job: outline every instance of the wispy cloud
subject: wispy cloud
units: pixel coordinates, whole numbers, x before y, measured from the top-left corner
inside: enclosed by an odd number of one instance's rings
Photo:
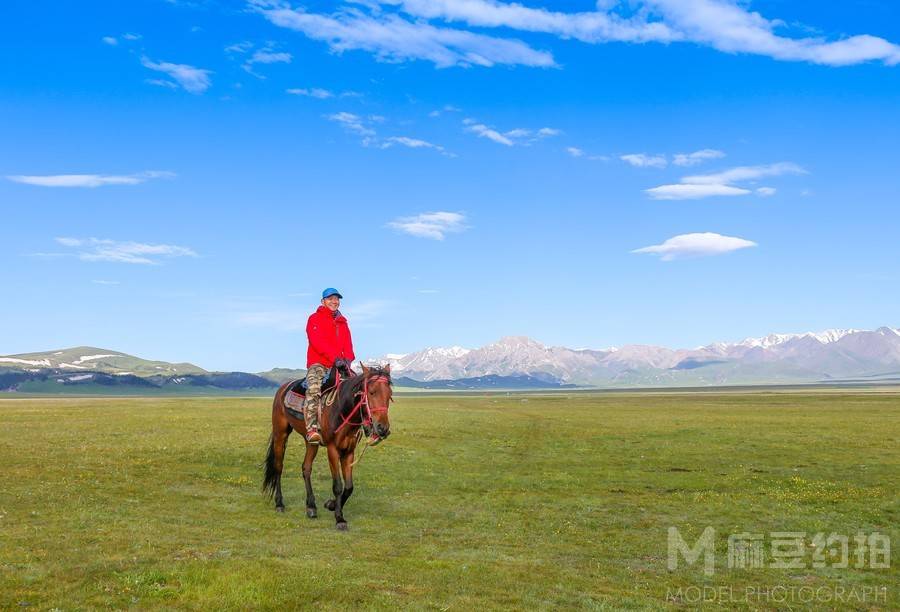
[[[841,66],[879,60],[888,66],[900,63],[900,46],[879,37],[865,34],[828,40],[823,37],[794,37],[778,32],[787,30],[785,23],[777,19],[769,19],[733,0],[635,0],[629,3],[604,0],[597,3],[597,11],[561,12],[492,0],[382,0],[380,4],[396,6],[407,14],[424,19],[439,19],[481,28],[507,28],[518,31],[547,33],[592,44],[612,42],[646,43],[651,42],[669,43],[682,42],[708,46],[726,53],[745,53],[765,56],[784,61],[800,61],[833,66]]]
[[[247,52],[253,48],[254,44],[249,41],[242,41],[244,42],[235,43],[225,47],[225,53],[240,53],[242,54]]]
[[[463,120],[464,130],[473,133],[478,136],[506,146],[524,145],[528,145],[543,139],[559,135],[561,131],[555,128],[545,127],[539,129],[521,128],[515,128],[501,133],[495,129],[471,118],[467,118]]]
[[[585,154],[583,150],[579,148],[575,147],[568,147],[564,150],[571,156],[574,157],[583,157]]]
[[[694,233],[675,236],[658,245],[654,245],[633,250],[632,253],[659,255],[663,261],[669,261],[677,258],[706,256],[723,254],[742,249],[757,246],[755,242],[735,237],[731,237],[709,232],[703,233]]]
[[[725,157],[725,153],[721,151],[712,149],[704,149],[689,153],[681,153],[673,155],[673,165],[685,167],[697,165],[709,160]]]
[[[750,194],[752,191],[745,189],[728,185],[714,184],[668,184],[644,190],[651,198],[661,200],[676,200],[697,199],[714,196],[737,196]]]
[[[513,146],[514,144],[510,138],[483,124],[477,123],[470,123],[465,129],[470,132],[474,133],[478,136],[506,146]]]
[[[320,88],[293,88],[285,90],[288,93],[294,95],[310,97],[318,99],[327,99],[335,97],[334,93],[328,90]]]
[[[327,115],[326,118],[339,124],[346,130],[362,137],[362,145],[369,146],[375,143],[376,131],[366,119],[358,115],[344,111]]]
[[[185,90],[193,94],[200,94],[205,92],[211,85],[210,75],[212,71],[195,67],[187,64],[178,64],[166,62],[154,62],[144,55],[141,60],[142,65],[149,69],[166,74]]]
[[[642,168],[664,168],[667,166],[668,162],[665,156],[661,155],[652,155],[644,153],[635,153],[631,154],[620,155],[620,159],[632,166]]]
[[[388,226],[399,231],[413,236],[437,240],[443,240],[446,234],[460,232],[466,229],[465,217],[462,213],[438,211],[425,213],[414,216],[398,218],[388,224]]]
[[[135,185],[157,178],[172,178],[176,175],[172,172],[156,171],[146,171],[139,173],[128,175],[69,174],[57,175],[16,175],[6,176],[7,179],[18,183],[46,187],[93,188],[111,185]]]
[[[462,66],[491,66],[499,64],[553,67],[555,63],[550,53],[534,49],[521,41],[494,37],[452,28],[440,28],[418,20],[410,21],[397,14],[384,14],[379,9],[366,13],[359,8],[345,8],[329,15],[310,12],[299,8],[295,9],[280,0],[250,0],[248,5],[275,25],[300,32],[312,39],[325,41],[333,51],[340,53],[350,50],[361,50],[373,53],[380,61],[397,62],[420,59],[432,62],[439,67]]]
[[[92,284],[103,285],[108,286],[112,286],[121,284],[120,281],[108,280],[102,280],[96,279],[98,280],[91,280]]]
[[[445,151],[444,147],[419,139],[402,136],[397,137],[389,137],[385,139],[381,146],[383,148],[388,148],[395,145],[399,145],[410,148],[424,148],[433,149],[441,152]]]
[[[453,113],[460,112],[463,110],[453,105],[444,105],[441,109],[437,109],[430,112],[428,114],[429,117],[436,118],[446,113]]]
[[[242,68],[249,73],[259,78],[265,79],[265,77],[254,72],[254,67],[258,64],[266,65],[280,63],[291,63],[293,59],[292,53],[275,51],[272,47],[257,50],[242,64]]]
[[[762,178],[786,175],[798,175],[807,174],[806,170],[793,162],[782,162],[773,164],[752,166],[740,166],[716,173],[687,176],[682,178],[680,183],[664,185],[644,190],[652,199],[675,200],[696,199],[714,196],[739,196],[754,193],[751,189],[736,184],[752,182]],[[774,195],[775,191],[773,187],[763,186],[755,190],[757,194],[763,197]]]
[[[119,38],[112,36],[105,36],[100,39],[106,44],[112,46],[118,46],[119,42]],[[121,35],[121,39],[129,42],[141,39],[141,35],[130,33],[126,33]]]
[[[161,259],[165,259],[181,257],[196,257],[198,253],[187,247],[164,244],[153,244],[92,238],[83,239],[68,237],[60,237],[55,240],[60,245],[73,249],[77,257],[84,261],[97,261],[152,265],[159,264]]]
[[[781,162],[773,164],[750,166],[741,166],[729,169],[722,172],[709,174],[689,176],[683,178],[681,182],[700,184],[728,184],[736,182],[750,181],[766,177],[786,175],[800,175],[808,173],[796,163],[786,162]]]

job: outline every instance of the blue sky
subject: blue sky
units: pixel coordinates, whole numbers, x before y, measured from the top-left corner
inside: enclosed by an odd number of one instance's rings
[[[548,344],[598,348],[635,342],[684,347],[774,332],[898,325],[900,160],[900,8],[888,0],[845,3],[703,0],[500,3],[487,0],[400,0],[347,3],[192,0],[61,3],[51,9],[17,0],[4,3],[0,42],[0,185],[2,273],[0,355],[85,344],[224,370],[305,365],[305,320],[326,285],[340,288],[360,356],[442,345],[480,346],[505,335],[528,335]]]

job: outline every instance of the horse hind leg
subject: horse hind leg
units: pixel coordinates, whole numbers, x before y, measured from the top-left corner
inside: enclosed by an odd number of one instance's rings
[[[264,478],[263,491],[274,496],[276,512],[284,512],[284,505],[281,484],[281,479],[283,471],[283,465],[287,439],[290,434],[291,430],[289,425],[285,428],[278,427],[270,437],[268,450],[264,466]]]
[[[306,492],[306,514],[308,518],[317,518],[317,509],[316,502],[312,486],[311,478],[312,466],[318,450],[318,445],[306,443],[306,451],[303,463],[302,471]]]

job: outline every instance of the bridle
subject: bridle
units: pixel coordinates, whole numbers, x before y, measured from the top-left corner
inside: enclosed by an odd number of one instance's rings
[[[373,421],[373,414],[388,413],[388,405],[378,406],[371,406],[369,402],[369,383],[385,383],[390,384],[390,379],[388,375],[378,374],[373,376],[364,375],[363,384],[363,388],[360,392],[360,398],[348,415],[344,418],[342,422],[335,430],[336,435],[344,426],[348,425],[356,414],[360,413],[361,422],[351,424],[361,426],[365,429],[371,428]],[[391,396],[390,401],[394,401]]]

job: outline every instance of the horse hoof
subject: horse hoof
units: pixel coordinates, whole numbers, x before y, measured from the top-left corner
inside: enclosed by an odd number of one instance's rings
[[[348,523],[346,522],[340,522],[336,523],[336,529],[340,531],[347,531],[348,529]]]
[[[276,512],[283,513],[285,510],[284,506],[276,506]]]
[[[335,509],[335,501],[333,500],[327,500],[324,505],[326,509],[330,511],[334,511]]]
[[[316,518],[317,518],[317,510],[314,508],[307,508],[306,511],[306,516],[311,519]]]

